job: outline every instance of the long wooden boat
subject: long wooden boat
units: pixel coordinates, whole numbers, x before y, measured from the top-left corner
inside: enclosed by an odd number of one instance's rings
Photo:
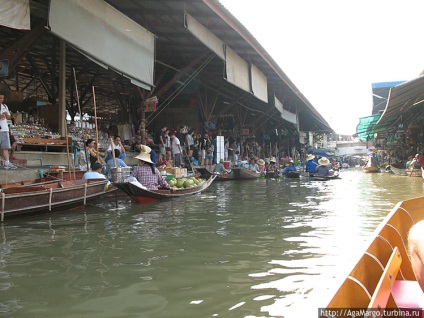
[[[399,168],[392,165],[391,164],[390,169],[394,174],[401,176],[419,177],[423,176],[422,175],[421,169],[411,169]]]
[[[0,208],[1,221],[7,218],[25,215],[43,213],[53,211],[63,210],[78,206],[84,205],[88,202],[93,200],[106,193],[106,186],[108,181],[105,179],[99,179],[64,181],[47,181],[44,179],[28,183],[22,182],[22,184],[8,184],[3,186],[0,190],[2,204]]]
[[[267,172],[265,175],[265,179],[277,179],[281,178],[281,174],[280,173],[272,172]]]
[[[287,178],[296,178],[296,179],[300,178],[300,171],[290,171],[290,172],[284,175]]]
[[[198,171],[198,172],[202,178],[209,178],[212,173],[205,167],[207,166],[198,166],[194,168]]]
[[[210,172],[207,168],[203,167],[199,169],[201,171],[197,170],[201,173],[201,177],[204,178],[209,178],[212,176],[216,176],[215,182],[216,181],[224,181],[233,180],[235,179],[235,175],[231,171],[227,173],[223,173],[221,174]]]
[[[376,173],[380,172],[380,168],[376,166],[364,166],[362,169],[364,173]]]
[[[215,175],[211,175],[205,182],[200,185],[194,187],[175,190],[152,190],[144,189],[133,184],[129,182],[112,183],[114,186],[123,191],[134,200],[141,203],[154,201],[163,199],[183,197],[183,196],[192,195],[202,192],[208,188],[215,179],[216,177]]]
[[[348,309],[365,308],[365,310],[357,313],[356,317],[383,317],[382,310],[390,308],[389,317],[397,316],[391,311],[398,308],[409,313],[406,317],[423,317],[424,294],[420,288],[412,269],[411,262],[407,248],[407,238],[410,228],[419,221],[424,220],[424,197],[400,202],[395,206],[374,232],[366,249],[353,268],[331,297],[326,308],[320,311],[319,317],[354,317],[341,310]],[[419,308],[415,315],[411,315],[412,308]],[[331,316],[329,310],[333,310]]]
[[[261,174],[254,171],[249,170],[242,167],[234,167],[232,168],[232,172],[234,175],[234,179],[240,180],[244,180],[257,179],[259,178]]]
[[[334,171],[333,174],[327,176],[317,175],[319,174],[314,174],[311,178],[311,180],[318,181],[326,181],[331,180],[338,179],[340,178],[340,174],[339,171]]]

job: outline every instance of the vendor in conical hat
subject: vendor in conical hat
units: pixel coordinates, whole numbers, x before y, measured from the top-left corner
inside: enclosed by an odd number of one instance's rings
[[[306,164],[305,171],[308,172],[316,172],[316,171],[318,164],[314,161],[315,155],[311,154],[308,154],[306,158]]]
[[[139,182],[150,190],[156,190],[159,188],[164,188],[168,189],[171,188],[159,171],[154,165],[150,157],[150,154],[142,151],[141,153],[134,158],[138,160],[138,166],[134,167],[134,169],[131,175],[136,178]]]
[[[277,161],[275,157],[271,157],[269,160],[270,163],[269,164],[267,167],[266,171],[267,175],[269,175],[273,177],[275,177],[279,176],[279,172],[278,168],[276,164]]]
[[[314,175],[323,176],[329,176],[330,174],[331,168],[331,164],[327,157],[321,157],[318,161],[319,166],[317,167],[316,174]]]
[[[156,166],[156,152],[149,147],[150,146],[145,145],[141,145],[140,147],[140,151],[143,152],[150,154],[150,158],[153,163],[154,166]]]

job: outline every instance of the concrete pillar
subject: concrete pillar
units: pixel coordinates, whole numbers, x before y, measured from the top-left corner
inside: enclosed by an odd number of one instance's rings
[[[313,136],[313,132],[309,132],[309,144],[312,148],[314,145]]]
[[[60,40],[60,44],[59,67],[59,89],[58,112],[58,133],[64,138],[66,134],[65,130],[66,108],[66,43],[64,40]]]
[[[328,142],[328,135],[324,134],[323,137],[323,143],[322,147],[325,148],[327,148]]]

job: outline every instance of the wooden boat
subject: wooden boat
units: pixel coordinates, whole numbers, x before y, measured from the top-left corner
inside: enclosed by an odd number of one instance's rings
[[[196,171],[196,172],[192,173],[194,172],[190,172],[186,175],[188,176],[176,178],[172,175],[163,175],[167,181],[168,180],[175,178],[176,179],[189,178],[193,177],[196,178],[196,179],[201,177],[201,173]]]
[[[233,167],[232,170],[232,174],[234,174],[234,179],[240,180],[244,180],[257,179],[261,176],[261,174],[254,171],[249,170],[242,167]]]
[[[395,174],[401,176],[402,176],[421,177],[422,175],[421,169],[409,169],[401,168],[397,165],[390,165],[390,170]]]
[[[277,179],[281,178],[281,174],[273,172],[268,172],[265,174],[265,178],[268,179]]]
[[[286,178],[299,178],[300,176],[300,171],[291,171],[289,173],[284,175]]]
[[[202,178],[209,178],[209,177],[212,173],[205,167],[207,166],[199,166],[195,167],[195,168]]]
[[[380,168],[376,166],[365,166],[362,168],[363,172],[368,173],[376,173],[380,172]]]
[[[325,176],[314,174],[311,178],[312,180],[317,181],[326,181],[335,179],[339,179],[340,178],[339,173],[340,172],[336,171],[331,175]]]
[[[382,310],[390,308],[390,311],[398,308],[404,311],[411,311],[411,308],[419,308],[415,315],[408,314],[404,317],[423,317],[424,294],[420,288],[413,272],[409,255],[406,248],[407,244],[407,238],[410,228],[416,223],[424,219],[424,197],[399,202],[391,211],[375,231],[371,238],[370,242],[363,254],[343,281],[334,294],[330,294],[331,299],[327,303],[326,309],[320,310],[320,317],[330,317],[327,312],[331,308],[339,313],[333,312],[334,317],[353,317],[346,315],[342,315],[337,308],[365,308],[364,312],[354,317],[383,317]],[[396,313],[389,312],[390,316],[394,317]],[[380,312],[374,312],[377,316],[371,313],[376,310]]]
[[[229,173],[223,173],[221,174],[210,172],[207,168],[203,167],[199,169],[196,168],[197,171],[200,172],[202,178],[209,178],[212,176],[216,176],[215,182],[216,181],[223,181],[234,180],[235,178],[235,177],[231,170]]]
[[[99,179],[64,181],[56,181],[43,179],[39,179],[28,182],[24,182],[4,185],[0,190],[2,203],[0,213],[2,222],[6,218],[25,215],[43,213],[52,211],[63,210],[78,206],[84,205],[88,202],[97,198],[106,193],[106,186],[108,181],[105,179]]]
[[[215,179],[217,177],[214,175],[209,177],[209,179],[202,184],[198,186],[176,190],[150,190],[141,188],[131,183],[127,182],[113,183],[114,186],[123,191],[128,195],[134,200],[141,203],[154,201],[162,199],[175,198],[196,194],[202,192],[208,188]]]

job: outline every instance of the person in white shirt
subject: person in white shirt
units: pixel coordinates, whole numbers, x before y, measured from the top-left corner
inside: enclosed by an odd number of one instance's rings
[[[180,142],[180,141],[176,136],[174,132],[171,132],[170,135],[171,143],[171,147],[175,162],[175,167],[180,167],[182,162],[182,157],[181,157],[183,152],[182,149]]]
[[[126,157],[126,154],[125,149],[122,144],[120,136],[115,136],[114,141],[114,149],[118,149],[120,152],[119,160],[120,159],[124,161]],[[113,158],[112,153],[112,145],[109,145],[106,152],[105,157],[105,162],[109,162],[107,161]]]
[[[3,163],[2,167],[5,169],[16,169],[17,167],[11,163],[10,164],[9,157],[9,150],[11,149],[9,131],[9,127],[7,121],[11,119],[11,115],[7,105],[4,104],[4,94],[0,93],[0,144],[1,154],[3,158]]]
[[[102,171],[103,167],[101,164],[96,162],[91,167],[91,171],[89,171],[85,172],[82,179],[106,179],[106,176],[100,172]],[[109,186],[110,185],[110,181],[106,184]]]

